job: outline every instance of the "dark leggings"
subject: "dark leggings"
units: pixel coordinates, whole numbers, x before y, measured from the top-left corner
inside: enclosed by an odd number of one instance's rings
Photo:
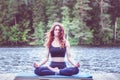
[[[58,67],[60,70],[59,75],[61,75],[70,76],[78,73],[79,71],[80,70],[76,67],[66,67],[66,63],[64,62],[51,62],[50,66],[53,68]],[[34,73],[40,76],[51,75],[55,75],[56,73],[50,70],[46,67],[41,67],[43,66],[36,68],[34,72],[36,72]]]

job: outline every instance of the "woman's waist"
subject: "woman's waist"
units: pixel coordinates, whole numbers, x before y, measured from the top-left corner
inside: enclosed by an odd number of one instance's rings
[[[51,60],[53,62],[65,62],[65,58],[63,57],[52,57]]]
[[[57,62],[59,61],[55,62],[57,61],[51,61],[50,66],[53,68],[58,67],[56,68],[62,69],[66,67],[66,63],[64,62],[59,62],[61,61]]]

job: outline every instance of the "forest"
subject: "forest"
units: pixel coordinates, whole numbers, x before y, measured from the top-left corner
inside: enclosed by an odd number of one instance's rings
[[[109,45],[107,46],[116,45],[120,46],[120,0],[0,0],[0,46],[40,46],[44,44],[45,38],[45,34],[50,28],[53,22],[59,22],[63,24],[65,29],[66,39],[68,39],[71,45],[87,45],[104,46]]]

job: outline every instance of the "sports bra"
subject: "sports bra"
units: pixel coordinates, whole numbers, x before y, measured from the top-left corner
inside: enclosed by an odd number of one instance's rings
[[[51,45],[49,51],[51,55],[51,57],[65,57],[66,49],[66,47],[62,48],[58,47],[55,47]]]

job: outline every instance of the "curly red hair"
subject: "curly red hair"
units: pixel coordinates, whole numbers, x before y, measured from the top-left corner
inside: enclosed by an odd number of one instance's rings
[[[59,26],[60,30],[59,35],[58,39],[59,38],[60,47],[63,48],[65,47],[65,43],[66,39],[65,41],[65,35],[63,25],[60,23],[57,22],[53,23],[53,24],[51,28],[47,33],[46,38],[45,47],[50,48],[52,41],[53,43],[54,37],[54,31],[56,26]]]

